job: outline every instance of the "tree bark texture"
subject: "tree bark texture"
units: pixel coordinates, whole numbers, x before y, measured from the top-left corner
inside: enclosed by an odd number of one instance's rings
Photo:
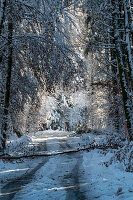
[[[122,39],[123,35],[121,34],[119,25],[118,20],[120,18],[120,14],[121,10],[120,9],[122,5],[122,1],[116,0],[112,0],[112,4],[114,9],[113,12],[112,16],[113,18],[114,36],[115,46],[116,50],[116,54],[118,69],[119,73],[120,83],[122,91],[122,96],[124,109],[125,113],[125,117],[127,121],[127,126],[130,140],[133,140],[132,126],[133,120],[133,116],[132,111],[133,113],[132,104],[133,104],[131,95],[130,94],[131,90],[130,85],[127,74],[127,65],[125,57],[125,54],[126,50],[124,45],[123,47],[123,43]]]
[[[10,18],[8,22],[8,54],[7,67],[7,71],[6,88],[5,94],[4,109],[4,115],[2,125],[2,145],[3,149],[5,148],[6,140],[6,133],[8,129],[8,116],[9,112],[10,98],[11,83],[11,79],[12,63],[12,58],[13,50],[12,43],[13,27],[12,19]]]

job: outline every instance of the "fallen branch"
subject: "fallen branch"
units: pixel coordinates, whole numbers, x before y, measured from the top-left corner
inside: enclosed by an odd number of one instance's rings
[[[66,150],[61,152],[47,153],[27,155],[16,156],[12,156],[8,154],[4,155],[2,155],[1,154],[0,159],[5,159],[9,160],[16,159],[27,158],[42,157],[46,157],[59,155],[64,154],[74,153],[87,150],[88,151],[92,150],[97,149],[105,150],[110,148],[113,149],[118,149],[119,147],[122,148],[123,146],[115,144],[115,145],[91,145],[88,147],[84,148],[80,148],[76,149]]]

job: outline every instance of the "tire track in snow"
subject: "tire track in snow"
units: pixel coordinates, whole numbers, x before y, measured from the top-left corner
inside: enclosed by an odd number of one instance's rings
[[[67,193],[66,194],[66,200],[85,200],[87,199],[84,192],[84,186],[87,184],[83,182],[85,181],[80,179],[82,179],[82,175],[83,169],[81,171],[80,167],[82,166],[83,158],[82,153],[78,152],[79,153],[73,153],[70,155],[62,155],[65,157],[66,163],[69,162],[69,173],[67,173],[62,180],[61,184],[63,185]],[[60,146],[63,150],[67,148],[67,149],[71,149],[72,148],[67,142],[67,140],[60,140]],[[73,161],[74,159],[76,160],[76,164],[74,166],[70,164],[72,159]]]
[[[28,184],[32,181],[33,178],[35,173],[44,165],[48,162],[49,158],[50,157],[45,157],[41,163],[40,163],[33,169],[28,173],[19,177],[14,179],[8,183],[2,188],[1,189],[0,200],[12,200],[16,194],[17,193],[22,189]],[[41,143],[41,147],[43,146],[46,151],[46,142],[42,143],[44,144]],[[38,146],[39,148],[40,150],[40,146]]]

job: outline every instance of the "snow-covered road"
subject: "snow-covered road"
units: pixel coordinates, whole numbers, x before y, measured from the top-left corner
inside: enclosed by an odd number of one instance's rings
[[[103,164],[112,156],[113,152],[104,152],[100,150],[93,150],[89,152],[85,151],[74,152],[57,155],[53,155],[48,157],[36,158],[32,160],[25,160],[25,169],[26,167],[26,163],[30,163],[29,168],[32,168],[18,178],[9,181],[1,186],[1,193],[0,200],[33,200],[31,199],[40,200],[91,200],[95,199],[102,200],[133,200],[133,174],[125,172],[122,168],[122,166],[110,165],[112,166],[107,167]],[[77,148],[86,147],[89,138],[87,135],[81,136],[73,135],[66,133],[57,133],[45,134],[45,136],[40,133],[39,132],[37,137],[33,137],[33,143],[40,144],[38,149],[41,151],[46,152],[53,154],[53,152],[61,152]],[[100,137],[102,141],[103,136],[97,136],[97,140]]]
[[[82,164],[83,160],[83,152],[78,153],[70,153],[69,155],[65,154],[44,158],[40,158],[40,160],[36,167],[26,174],[9,182],[1,188],[1,194],[3,194],[0,199],[7,200],[15,199],[13,200],[22,199],[32,199],[32,195],[39,192],[39,196],[34,199],[76,199],[86,199],[84,192],[85,187],[89,184],[84,181],[83,173],[84,175],[84,169]],[[64,132],[62,136],[61,132],[59,136],[58,133],[55,137],[51,135],[43,137],[41,135],[39,139],[34,137],[34,143],[37,139],[37,143],[40,139],[39,146],[40,151],[51,152],[51,153],[55,152],[62,152],[73,148],[72,144],[77,140],[79,142],[75,145],[79,146],[81,141],[80,142],[80,137],[76,137],[71,140],[71,145],[67,143],[68,136]],[[53,193],[56,191],[57,195]],[[33,194],[30,193],[33,192]]]

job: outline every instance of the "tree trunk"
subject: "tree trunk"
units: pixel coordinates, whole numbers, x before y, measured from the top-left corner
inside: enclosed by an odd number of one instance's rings
[[[113,18],[113,22],[115,41],[116,54],[117,60],[118,69],[120,78],[120,82],[122,90],[123,106],[124,104],[125,117],[127,121],[127,125],[128,129],[129,137],[130,140],[133,140],[133,134],[131,133],[133,117],[132,114],[132,99],[130,95],[130,87],[128,84],[127,77],[125,71],[125,69],[127,65],[125,62],[125,56],[123,53],[123,46],[121,38],[121,35],[119,29],[119,24],[118,22],[120,10],[119,9],[119,4],[122,3],[117,0],[112,0],[112,4],[114,8],[112,16]]]
[[[111,51],[111,56],[110,54],[111,60],[111,70],[113,75],[112,82],[112,87],[113,103],[113,108],[111,108],[115,111],[113,112],[114,114],[114,124],[115,128],[118,132],[120,131],[119,120],[120,117],[119,112],[118,101],[118,88],[117,73],[118,72],[116,58],[116,50],[112,48],[110,51]],[[114,30],[112,30],[111,34],[111,44],[115,44],[115,40],[113,39],[112,38],[114,38]]]
[[[6,133],[8,129],[8,116],[9,112],[10,98],[11,81],[11,77],[12,65],[12,58],[13,50],[12,43],[13,27],[12,20],[11,17],[8,21],[8,56],[7,67],[7,71],[6,88],[5,96],[4,107],[4,115],[2,125],[2,145],[3,149],[5,149],[6,139]]]
[[[2,33],[3,26],[5,19],[5,14],[6,4],[6,0],[4,0],[1,2],[1,6],[0,9],[1,7],[1,12],[0,25],[0,36]],[[0,64],[2,61],[2,55],[0,55]]]
[[[129,72],[129,77],[131,84],[132,92],[133,90],[133,63],[132,59],[131,44],[131,23],[132,19],[131,17],[130,6],[131,8],[129,0],[123,0],[124,7],[124,11],[125,29],[126,49],[127,57]]]

